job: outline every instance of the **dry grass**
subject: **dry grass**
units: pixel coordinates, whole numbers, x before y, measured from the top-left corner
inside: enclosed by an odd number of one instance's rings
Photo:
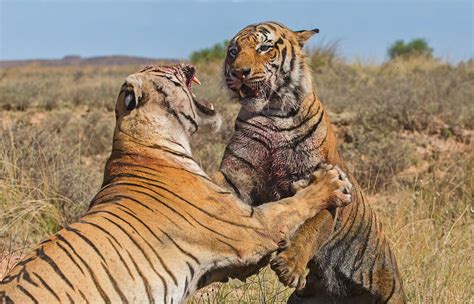
[[[410,302],[415,303],[469,303],[474,301],[473,233],[474,159],[472,139],[474,127],[474,61],[453,66],[438,61],[425,59],[398,60],[381,65],[346,64],[336,57],[329,46],[309,58],[314,65],[314,76],[319,95],[332,114],[342,146],[343,154],[373,202],[396,252]],[[114,121],[112,108],[119,88],[126,75],[136,70],[137,66],[81,67],[52,67],[31,66],[0,70],[0,134],[2,141],[0,149],[0,273],[15,261],[7,253],[14,253],[13,258],[22,254],[23,250],[80,216],[101,183],[103,163],[109,152]],[[197,89],[197,94],[214,101],[224,118],[223,130],[217,135],[203,134],[193,140],[195,156],[208,173],[216,170],[226,143],[231,135],[238,106],[229,99],[220,79],[220,64],[215,63],[201,66],[198,75],[204,85]],[[192,303],[282,303],[292,291],[283,287],[268,269],[244,283],[233,281],[227,284],[215,284],[201,291],[192,299]]]

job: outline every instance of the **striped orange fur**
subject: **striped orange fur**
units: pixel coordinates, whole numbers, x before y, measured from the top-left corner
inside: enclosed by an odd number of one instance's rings
[[[245,204],[229,192],[215,185],[192,158],[189,142],[189,137],[202,127],[219,125],[216,112],[191,96],[191,84],[196,69],[188,65],[171,66],[149,67],[128,77],[121,89],[116,106],[116,124],[111,155],[106,164],[102,188],[92,200],[89,210],[76,222],[64,228],[40,244],[11,270],[0,284],[0,303],[181,303],[197,289],[214,281],[225,280],[229,277],[245,278],[283,244],[304,220],[324,209],[347,204],[351,198],[341,191],[351,185],[348,181],[339,179],[340,172],[335,168],[319,171],[315,184],[297,192],[294,197],[260,207],[252,207]],[[304,212],[294,207],[303,202],[307,202]],[[336,204],[330,199],[334,194],[340,198]]]
[[[221,166],[221,171],[226,182],[247,203],[257,206],[291,196],[291,184],[295,181],[306,177],[322,163],[338,165],[345,170],[346,166],[338,151],[337,141],[328,115],[313,89],[311,73],[302,50],[305,42],[319,30],[293,31],[280,23],[267,22],[247,26],[231,39],[225,63],[224,74],[227,85],[241,105],[235,127],[235,132],[225,151]],[[375,303],[405,303],[405,297],[397,263],[388,240],[384,235],[380,223],[354,178],[350,175],[350,180],[356,186],[353,195],[354,203],[346,207],[325,211],[305,223],[292,240],[289,249],[281,252],[271,265],[283,283],[299,290],[292,295],[290,302],[327,303],[364,302]],[[306,267],[311,271],[306,277]]]

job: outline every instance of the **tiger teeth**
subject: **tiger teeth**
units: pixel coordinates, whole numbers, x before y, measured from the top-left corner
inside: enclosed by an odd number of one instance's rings
[[[195,76],[193,76],[192,81],[193,82],[199,85],[201,85],[201,83],[199,79]]]
[[[195,98],[196,98],[196,95],[193,93],[191,93],[192,97]]]
[[[212,110],[214,110],[214,105],[211,103],[210,102],[209,108]]]
[[[241,98],[244,98],[245,96],[244,92],[241,90],[239,90],[239,94]]]

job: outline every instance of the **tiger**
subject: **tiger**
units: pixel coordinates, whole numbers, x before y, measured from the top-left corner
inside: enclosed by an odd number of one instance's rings
[[[310,186],[303,180],[294,184],[295,196],[260,207],[253,207],[240,201],[235,195],[215,184],[193,158],[189,140],[198,130],[214,130],[219,124],[219,116],[213,106],[197,100],[192,92],[192,82],[199,82],[195,75],[196,69],[190,64],[147,67],[127,77],[120,91],[115,108],[116,124],[113,137],[112,152],[105,165],[102,187],[91,201],[89,209],[81,218],[42,242],[10,271],[0,284],[0,303],[45,303],[68,302],[91,303],[183,303],[195,290],[215,281],[224,281],[228,278],[245,278],[246,273],[284,245],[295,230],[308,218],[324,209],[347,205],[351,199],[351,185],[342,170],[330,165],[314,173]],[[296,204],[304,206],[305,210],[297,210]],[[334,196],[338,197],[337,203],[330,200]]]
[[[347,167],[338,150],[337,142],[329,116],[313,89],[312,78],[303,48],[309,38],[318,33],[319,29],[294,31],[279,22],[263,22],[245,27],[230,40],[223,68],[224,79],[232,98],[240,103],[240,109],[235,122],[235,130],[226,148],[220,167],[221,184],[228,186],[244,201],[254,207],[291,196],[291,183],[309,176],[322,162],[336,165],[348,172]],[[395,257],[379,220],[353,176],[349,174],[349,178],[354,187],[352,204],[333,210],[325,210],[306,222],[292,239],[287,250],[281,251],[270,265],[284,285],[296,288],[288,301],[292,303],[325,303],[329,301],[336,303],[354,302],[381,303],[405,303],[406,299],[402,281]]]

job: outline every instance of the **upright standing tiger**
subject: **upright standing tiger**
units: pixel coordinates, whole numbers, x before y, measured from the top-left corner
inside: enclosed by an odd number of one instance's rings
[[[0,304],[17,303],[181,303],[197,289],[211,282],[232,277],[244,278],[249,270],[258,265],[281,246],[300,224],[324,208],[335,207],[330,198],[335,195],[340,199],[336,204],[344,205],[350,202],[350,195],[343,192],[351,186],[342,172],[331,166],[316,173],[316,183],[297,192],[294,197],[256,208],[240,202],[235,196],[214,184],[193,159],[188,138],[199,129],[218,125],[218,116],[213,109],[196,100],[191,91],[195,68],[187,65],[149,67],[129,76],[120,91],[116,106],[116,124],[111,155],[106,164],[102,188],[94,198],[87,213],[76,222],[68,226],[38,245],[36,249],[16,265],[0,283]],[[296,211],[294,205],[302,202],[310,212]]]
[[[221,165],[221,171],[225,180],[244,201],[255,206],[288,197],[291,193],[290,186],[292,182],[306,177],[324,161],[347,169],[338,152],[336,140],[329,118],[312,87],[312,78],[302,49],[306,41],[319,30],[293,31],[280,23],[267,22],[248,26],[241,30],[229,43],[224,70],[226,84],[240,102],[241,108],[236,121],[234,134],[226,149]],[[360,188],[351,175],[350,180],[355,186],[353,204],[336,210],[322,212],[304,224],[292,240],[289,248],[278,255],[271,263],[283,284],[298,288],[289,301],[304,302],[305,297],[311,303],[328,300],[338,302],[353,301],[384,303],[405,303],[405,298],[402,283],[396,261],[388,240],[382,232],[381,225]],[[307,265],[311,271],[306,277]]]

